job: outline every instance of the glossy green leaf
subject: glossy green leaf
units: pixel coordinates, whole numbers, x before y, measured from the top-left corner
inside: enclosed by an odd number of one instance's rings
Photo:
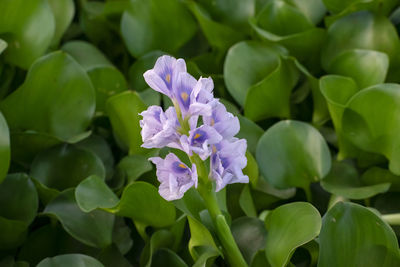
[[[23,0],[5,0],[0,2],[0,8],[3,14],[0,19],[0,36],[8,43],[8,47],[4,54],[7,61],[20,67],[26,69],[38,58],[43,55],[49,46],[54,36],[56,26],[55,19],[50,6],[47,0],[33,0],[27,2]]]
[[[263,80],[279,66],[279,56],[282,51],[280,47],[265,44],[253,41],[248,41],[244,42],[241,42],[235,45],[230,48],[225,59],[224,68],[224,79],[228,90],[232,96],[240,105],[244,106],[247,94],[250,88]]]
[[[152,170],[153,169],[152,165],[147,158],[141,155],[130,155],[132,156],[127,156],[122,159],[118,164],[117,167],[117,171],[119,171],[122,176],[126,179],[127,183],[128,184],[129,184],[135,181],[143,174]]]
[[[211,234],[205,226],[195,219],[189,216],[188,219],[190,229],[191,237],[188,245],[190,254],[198,263],[194,264],[197,266],[210,266],[206,263],[210,260],[212,262],[220,253],[215,243]],[[202,258],[202,254],[205,255]]]
[[[50,6],[54,16],[55,24],[55,28],[53,37],[52,41],[52,45],[57,45],[60,41],[64,33],[65,32],[72,21],[75,11],[75,5],[73,0],[47,0]]]
[[[6,118],[11,131],[22,132],[28,130],[51,135],[59,139],[68,141],[83,133],[87,128],[94,113],[95,107],[95,94],[90,80],[83,69],[69,56],[62,52],[54,52],[41,58],[32,65],[23,85],[1,102],[0,108]]]
[[[137,93],[131,91],[127,91],[114,96],[109,99],[106,104],[106,112],[110,119],[115,137],[121,146],[129,151],[129,154],[142,154],[149,151],[141,147],[142,142],[140,132],[141,129],[139,123],[141,117],[139,113],[145,110],[146,106]]]
[[[226,25],[217,22],[212,20],[206,10],[194,1],[187,1],[187,5],[194,15],[199,23],[200,26],[210,45],[224,51],[234,44],[241,40],[245,38],[244,34]]]
[[[373,185],[379,183],[387,183],[391,184],[390,189],[390,191],[400,191],[400,177],[391,173],[389,170],[377,167],[372,167],[363,173],[361,177],[361,181],[366,184],[369,185]]]
[[[360,178],[358,173],[355,167],[351,165],[344,162],[335,162],[332,166],[330,173],[321,181],[321,186],[327,191],[335,195],[344,197],[350,199],[364,199],[369,198],[377,194],[387,192],[391,185],[392,184],[376,181],[372,184],[364,184]]]
[[[319,181],[329,172],[331,165],[331,158],[328,147],[324,139],[316,129],[305,123],[297,121],[288,121],[280,121],[268,129],[260,139],[257,148],[256,158],[261,172],[268,182],[278,188],[301,187],[307,191],[310,183]]]
[[[0,185],[7,173],[9,167],[10,161],[10,143],[9,130],[6,122],[1,112],[0,113]]]
[[[400,122],[397,115],[400,110],[400,86],[396,84],[381,84],[362,90],[350,99],[344,112],[342,120],[343,132],[348,139],[359,148],[369,152],[379,153],[389,159],[389,169],[395,174],[400,175],[400,154],[398,149],[400,145],[398,141],[397,134],[400,130]]]
[[[92,175],[83,181],[76,187],[75,192],[75,198],[80,208],[85,212],[90,212],[94,210],[99,207],[106,208],[111,208],[117,205],[119,201],[118,197],[114,194],[110,188],[106,185],[102,179],[95,175]]]
[[[61,255],[50,258],[47,258],[40,262],[37,266],[38,267],[68,267],[72,266],[83,267],[104,267],[104,265],[102,264],[97,260],[96,259],[86,255],[80,254],[63,254],[65,255]]]
[[[22,173],[18,173],[16,174],[9,174],[0,185],[0,236],[3,236],[0,240],[0,249],[16,248],[23,240],[28,227],[35,217],[38,209],[38,196],[34,185],[28,176]]]
[[[212,17],[219,21],[243,32],[247,32],[249,30],[248,19],[254,15],[256,2],[255,0],[219,0],[215,1],[209,0],[201,0],[199,1],[206,10],[210,13]]]
[[[87,138],[75,144],[79,148],[87,150],[94,153],[95,154],[100,158],[104,166],[105,170],[105,175],[106,179],[110,179],[113,174],[114,170],[114,157],[110,146],[105,139],[98,135],[92,135]]]
[[[242,192],[240,193],[239,202],[240,207],[246,215],[246,216],[251,217],[257,217],[257,212],[255,207],[250,189],[251,188],[247,185],[246,184],[243,188]]]
[[[111,266],[128,267],[132,267],[132,265],[128,260],[128,259],[123,256],[119,250],[115,245],[112,245],[101,252],[99,256],[96,258],[105,266]]]
[[[318,263],[319,267],[332,266],[376,266],[377,263],[380,266],[396,266],[400,263],[398,242],[393,230],[372,211],[357,204],[339,202],[332,208],[328,212],[323,219],[323,223],[319,239],[320,241],[320,251]]]
[[[43,212],[46,215],[53,216],[59,220],[65,230],[76,239],[89,246],[100,248],[104,248],[111,244],[112,240],[112,233],[114,221],[114,215],[108,213],[100,210],[95,210],[89,213],[83,212],[76,203],[73,189],[68,189],[61,193],[47,205]]]
[[[72,41],[63,45],[62,49],[72,56],[87,72],[90,78],[96,93],[96,112],[102,114],[105,110],[105,103],[109,97],[128,89],[127,83],[124,77],[118,69],[114,67],[106,57],[94,46],[86,42],[80,41]]]
[[[93,153],[93,152],[70,145],[60,145],[44,151],[39,154],[38,155],[33,162],[31,168],[31,176],[48,187],[63,190],[78,185],[82,180],[91,175],[97,175],[103,180],[105,176],[105,171],[104,166],[100,158]]]
[[[342,53],[332,61],[329,71],[333,74],[337,74],[350,77],[354,79],[359,87],[359,88],[363,88],[377,84],[382,83],[385,81],[389,66],[389,60],[388,56],[384,53],[375,51],[367,50],[356,49],[348,51]]]
[[[87,177],[76,189],[75,194],[77,202],[81,209],[87,212],[96,209],[102,209],[120,216],[128,217],[146,226],[161,227],[168,226],[175,222],[175,209],[172,203],[168,202],[161,197],[154,186],[145,182],[134,182],[124,188],[120,201],[107,185],[102,180],[97,177]]]
[[[126,45],[129,51],[133,56],[138,57],[150,51],[158,49],[171,53],[176,51],[186,43],[194,35],[196,28],[195,22],[188,11],[180,1],[176,0],[136,0],[131,2],[131,6],[128,10],[124,12],[121,21],[121,32]]]
[[[395,28],[386,17],[366,11],[361,11],[350,14],[336,21],[329,27],[327,40],[321,54],[322,66],[328,71],[330,71],[335,60],[337,58],[344,52],[354,49],[360,49],[380,51],[387,54],[390,59],[391,66],[398,64],[398,52],[400,47],[398,41],[398,37]],[[369,68],[369,64],[365,67]]]
[[[279,60],[277,68],[270,73],[266,78],[249,88],[247,94],[244,107],[245,116],[255,121],[257,121],[272,117],[281,117],[286,118],[290,116],[290,95],[291,91],[297,82],[299,77],[299,74],[296,68],[290,62],[286,62],[282,60]]]
[[[295,202],[278,207],[266,218],[266,225],[268,232],[265,251],[269,262],[273,267],[277,266],[282,267],[286,266],[296,248],[314,239],[319,234],[321,227],[321,217],[317,209],[309,203],[303,202]]]
[[[267,232],[262,221],[257,218],[242,217],[237,219],[232,222],[231,230],[236,242],[244,257],[247,263],[251,263],[257,251],[264,248],[266,240]]]
[[[143,250],[140,261],[141,261],[141,266],[143,266],[148,267],[153,266],[152,263],[153,255],[158,249],[163,248],[167,248],[172,246],[174,237],[173,237],[172,233],[166,230],[159,230],[153,234]]]
[[[237,116],[239,120],[240,124],[240,130],[238,134],[237,135],[238,138],[245,138],[247,141],[247,145],[248,149],[251,153],[255,154],[257,144],[259,139],[262,135],[264,132],[262,128],[252,121],[243,116],[239,114]]]

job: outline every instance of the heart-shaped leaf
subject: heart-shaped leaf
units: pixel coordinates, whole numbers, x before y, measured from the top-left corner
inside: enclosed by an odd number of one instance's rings
[[[265,250],[267,258],[272,267],[283,267],[287,265],[296,248],[314,239],[319,234],[321,227],[321,217],[317,209],[309,203],[303,202],[296,202],[277,207],[266,219],[266,225],[268,233],[266,241],[266,246]]]
[[[176,0],[141,0],[137,1],[131,1],[131,7],[123,13],[121,21],[121,33],[129,51],[133,56],[138,57],[153,50],[159,49],[171,53],[175,52],[181,47],[194,35],[196,28],[195,22],[188,11],[180,1]]]
[[[26,69],[38,58],[43,55],[49,46],[54,36],[56,26],[54,16],[51,8],[47,0],[34,0],[27,2],[23,0],[5,0],[0,2],[0,8],[3,14],[0,19],[0,33],[3,39],[8,43],[8,47],[5,53],[5,57],[7,61],[20,67]]]
[[[127,91],[109,98],[106,104],[106,111],[110,119],[115,137],[121,146],[129,151],[129,154],[143,154],[149,151],[141,147],[142,141],[140,132],[141,130],[139,123],[141,117],[139,113],[145,110],[146,106],[137,93],[131,91]]]
[[[257,148],[256,158],[261,172],[266,180],[277,188],[301,187],[307,191],[311,182],[316,182],[323,178],[329,171],[331,166],[331,156],[326,142],[317,130],[311,126],[303,122],[286,120],[279,122],[268,129],[260,139]]]
[[[392,229],[372,211],[357,204],[339,202],[324,215],[322,227],[319,239],[320,241],[320,250],[318,262],[318,266],[322,267],[331,266],[389,266],[397,266],[400,262],[399,249],[396,237]]]

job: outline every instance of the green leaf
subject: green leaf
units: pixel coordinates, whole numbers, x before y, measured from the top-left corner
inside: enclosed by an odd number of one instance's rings
[[[8,47],[4,54],[5,60],[22,68],[27,69],[34,61],[45,53],[53,38],[56,26],[54,17],[51,9],[48,0],[33,0],[27,2],[23,0],[5,0],[0,2],[0,8],[3,14],[0,19],[0,34],[2,39],[8,43]]]
[[[95,175],[92,175],[84,180],[76,187],[75,192],[75,197],[76,201],[80,208],[85,212],[90,212],[94,210],[99,207],[106,208],[111,208],[117,205],[119,201],[118,197],[114,194],[110,188],[106,185],[102,179]]]
[[[334,266],[396,266],[400,263],[398,242],[393,230],[372,211],[357,204],[346,202],[348,203],[339,202],[325,214],[319,239],[320,241],[320,251],[318,263],[319,267]]]
[[[124,157],[118,164],[117,167],[117,171],[118,171],[123,175],[127,182],[127,184],[129,184],[135,181],[143,174],[152,170],[153,168],[152,164],[151,164],[147,158],[147,157],[140,155],[132,155]]]
[[[396,31],[389,19],[383,16],[366,11],[362,11],[358,12],[352,13],[336,21],[329,27],[327,40],[321,54],[321,61],[324,69],[330,72],[334,61],[344,52],[355,49],[374,50],[386,53],[390,60],[391,67],[398,65],[399,59],[399,51],[400,45],[398,42],[398,36]],[[357,66],[351,66],[353,72],[357,72],[357,67],[370,68],[369,64],[365,65],[358,64]]]
[[[158,193],[154,186],[145,182],[134,182],[125,187],[120,200],[114,194],[102,180],[97,177],[88,177],[78,186],[75,192],[76,199],[79,206],[83,211],[87,212],[96,209],[102,209],[120,216],[128,217],[146,226],[161,227],[169,226],[175,222],[175,209],[173,204],[163,199]]]
[[[247,147],[250,152],[254,154],[255,154],[258,141],[264,132],[264,130],[254,122],[239,114],[237,116],[239,120],[240,124],[240,130],[238,134],[237,135],[238,138],[242,138],[246,139],[247,143]]]
[[[332,168],[330,172],[321,182],[321,186],[327,191],[335,195],[341,196],[350,199],[364,199],[369,198],[378,194],[386,192],[390,188],[391,184],[389,183],[384,183],[377,181],[373,184],[365,185],[359,177],[358,173],[355,167],[351,165],[344,162],[333,162]]]
[[[139,123],[141,117],[139,113],[145,110],[146,106],[137,93],[131,91],[127,91],[109,98],[106,104],[106,112],[110,119],[115,137],[121,146],[129,151],[129,154],[142,154],[148,152],[148,149],[141,148],[142,140],[140,132],[141,130]]]
[[[344,52],[334,59],[330,67],[329,72],[333,74],[337,74],[353,78],[359,87],[359,88],[363,88],[384,82],[389,68],[389,58],[385,53],[369,50],[354,49],[349,51]]]
[[[368,185],[372,185],[380,183],[389,183],[391,184],[390,189],[390,191],[400,191],[400,177],[393,174],[389,171],[389,170],[377,167],[372,167],[363,173],[361,177],[361,181],[366,184]]]
[[[114,157],[110,146],[105,139],[98,135],[92,135],[87,138],[75,144],[79,148],[87,150],[94,153],[95,154],[100,158],[104,166],[105,170],[105,175],[106,179],[110,179],[113,174],[114,170]]]
[[[10,162],[10,143],[9,130],[6,122],[1,112],[0,113],[0,184],[4,179],[8,171],[9,166]]]
[[[153,254],[152,265],[150,266],[159,267],[186,267],[188,266],[176,253],[169,249],[160,249]]]
[[[395,174],[400,175],[400,157],[399,148],[400,144],[396,134],[400,132],[400,122],[397,115],[400,111],[400,86],[397,84],[381,84],[364,89],[351,98],[343,114],[342,123],[344,135],[355,145],[359,148],[366,151],[380,154],[385,156],[389,161],[389,169]]]
[[[244,107],[245,115],[247,117],[254,121],[258,121],[264,119],[272,117],[282,117],[286,118],[290,116],[290,94],[297,82],[299,77],[299,74],[297,70],[291,62],[286,62],[281,59],[279,59],[277,68],[270,73],[266,78],[248,89]]]
[[[61,193],[47,205],[43,212],[44,215],[53,216],[59,220],[65,230],[76,239],[87,245],[98,248],[104,248],[110,245],[112,241],[112,233],[114,221],[114,216],[106,212],[99,210],[95,210],[89,213],[83,212],[76,203],[73,189],[67,189]]]
[[[69,56],[62,52],[54,52],[43,57],[36,61],[30,69],[23,85],[20,87],[0,103],[0,108],[4,115],[12,132],[23,132],[27,130],[33,131],[50,135],[62,140],[68,141],[84,133],[90,122],[94,113],[95,107],[95,95],[91,82],[83,69]]]
[[[72,21],[73,17],[74,17],[75,9],[74,1],[72,0],[47,0],[50,6],[54,16],[55,24],[55,29],[53,37],[51,44],[54,46],[57,46],[61,39],[63,35]]]
[[[234,45],[229,50],[225,59],[224,68],[224,77],[226,86],[229,92],[236,101],[242,106],[244,106],[247,94],[250,88],[263,80],[279,66],[279,55],[283,52],[282,48],[273,45],[269,45],[254,41],[245,41]]]
[[[211,263],[220,253],[216,245],[211,234],[205,226],[195,219],[189,216],[188,215],[188,220],[189,224],[191,237],[189,241],[188,248],[189,246],[189,251],[193,259],[197,261],[196,266],[209,266],[213,264],[206,265],[210,259]]]
[[[266,240],[267,232],[262,221],[257,218],[242,217],[233,221],[231,228],[232,234],[241,252],[247,263],[251,263],[255,255],[259,250],[264,248]]]
[[[87,72],[95,89],[96,95],[96,109],[97,113],[102,114],[105,110],[105,103],[109,97],[128,89],[127,83],[121,72],[111,64],[109,60],[93,45],[89,43],[81,41],[72,41],[63,45],[62,50],[65,51],[73,57]]]
[[[260,139],[257,148],[256,158],[262,174],[268,182],[278,188],[301,187],[307,191],[310,183],[319,181],[329,172],[331,165],[331,156],[327,145],[324,139],[316,129],[306,123],[288,120],[279,122],[268,129]]]
[[[158,249],[163,248],[167,248],[172,246],[174,239],[174,237],[171,232],[170,232],[166,230],[159,230],[152,235],[149,241],[146,245],[142,252],[140,260],[142,266],[148,267],[153,266],[152,263],[153,255]]]
[[[148,88],[148,86],[143,77],[144,72],[148,70],[149,69],[153,68],[158,57],[159,57],[165,54],[164,52],[156,50],[157,51],[152,51],[144,55],[139,58],[133,63],[129,69],[129,81],[131,88],[135,90],[136,91],[142,91]]]
[[[211,19],[211,18],[207,11],[195,2],[193,1],[187,1],[187,5],[193,14],[196,18],[202,30],[210,45],[217,48],[222,51],[224,51],[234,44],[241,40],[245,39],[244,34],[228,26],[229,25],[219,23]]]
[[[123,13],[121,21],[121,30],[122,36],[129,51],[134,57],[138,57],[146,53],[157,49],[171,53],[175,52],[187,42],[195,34],[196,28],[196,23],[180,1],[176,0],[137,0],[131,2],[131,7]]]
[[[39,154],[32,163],[30,175],[43,184],[48,187],[63,190],[78,185],[82,180],[91,175],[97,175],[103,180],[105,176],[105,171],[102,161],[93,152],[70,145],[60,145],[44,151]]]
[[[60,255],[50,258],[46,258],[40,262],[37,266],[38,267],[68,267],[72,266],[87,267],[104,267],[104,265],[94,258],[91,257],[86,255],[80,254],[63,254],[65,255]]]
[[[309,203],[303,202],[297,202],[279,206],[266,218],[266,225],[268,232],[266,243],[266,255],[269,262],[273,267],[283,267],[287,265],[296,248],[314,239],[319,234],[321,227],[321,217],[317,209]]]
[[[16,174],[9,174],[0,185],[0,236],[3,236],[0,240],[0,249],[5,249],[14,248],[21,244],[25,236],[25,234],[29,225],[35,218],[39,206],[37,192],[34,185],[28,176],[22,173],[18,173]]]

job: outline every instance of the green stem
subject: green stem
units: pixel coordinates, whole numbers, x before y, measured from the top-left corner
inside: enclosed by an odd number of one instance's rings
[[[203,188],[206,190],[202,190],[199,187],[199,192],[205,202],[207,208],[209,212],[218,236],[224,250],[224,254],[228,261],[232,267],[244,267],[248,266],[241,253],[238,247],[224,216],[219,208],[215,193],[207,188]]]
[[[396,213],[398,214],[390,214],[382,215],[381,218],[386,222],[391,225],[400,225],[400,213]]]

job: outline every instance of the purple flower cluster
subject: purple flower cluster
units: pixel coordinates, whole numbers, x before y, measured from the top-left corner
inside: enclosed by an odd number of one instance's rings
[[[175,106],[169,108],[164,112],[160,106],[151,106],[145,111],[140,114],[143,118],[140,122],[143,147],[148,148],[157,148],[168,147],[180,149],[192,157],[195,153],[204,161],[210,158],[209,178],[216,182],[216,191],[223,189],[227,184],[236,183],[248,183],[249,179],[242,171],[247,163],[245,154],[247,145],[246,140],[233,137],[239,132],[240,126],[238,118],[229,113],[221,102],[213,96],[213,82],[211,78],[201,78],[197,80],[186,71],[186,65],[184,59],[178,59],[168,56],[162,56],[157,61],[154,68],[145,72],[144,77],[149,86],[153,89],[169,97]],[[167,200],[173,200],[182,198],[185,192],[193,186],[197,188],[198,176],[196,164],[192,162],[191,169],[172,153],[169,153],[165,158],[155,157],[148,159],[156,165],[158,179],[161,184],[159,190],[160,195]]]

